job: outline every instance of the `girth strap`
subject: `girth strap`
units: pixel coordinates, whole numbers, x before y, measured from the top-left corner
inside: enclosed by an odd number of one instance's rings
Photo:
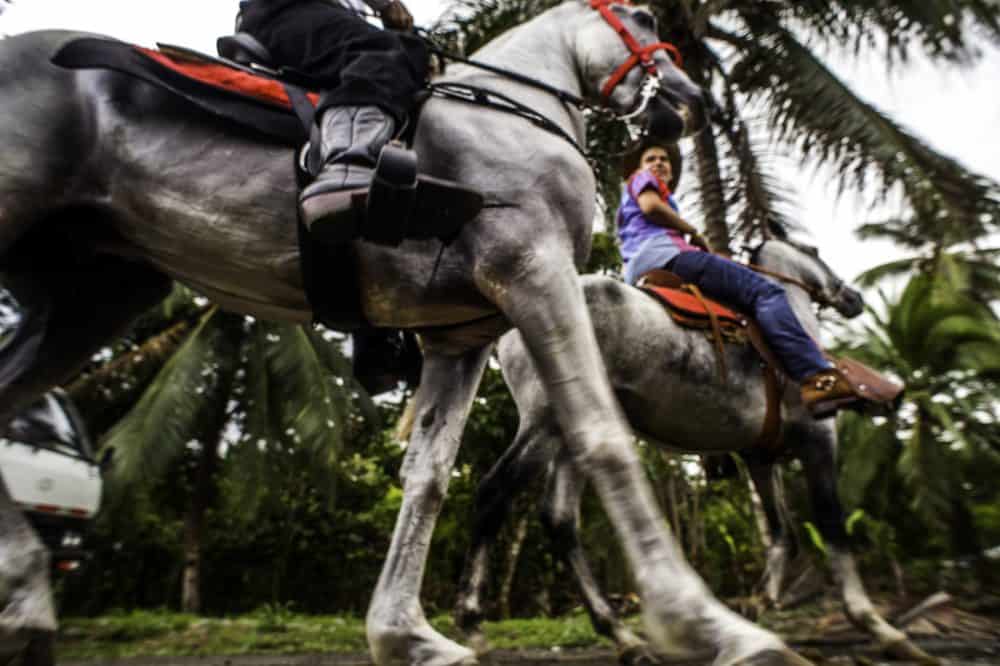
[[[770,458],[776,457],[780,452],[779,448],[782,419],[781,410],[782,394],[784,390],[784,376],[778,370],[781,366],[769,346],[765,342],[760,328],[756,321],[748,319],[746,329],[748,339],[762,360],[762,372],[764,377],[766,405],[765,416],[761,431],[750,448],[762,451]]]

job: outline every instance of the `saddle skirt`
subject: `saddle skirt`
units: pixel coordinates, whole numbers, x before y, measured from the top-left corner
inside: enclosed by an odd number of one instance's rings
[[[675,322],[682,327],[700,329],[714,329],[713,319],[716,321],[721,334],[728,340],[736,342],[745,342],[747,337],[744,331],[749,325],[750,318],[718,302],[704,296],[692,285],[687,284],[678,276],[670,271],[658,269],[648,272],[641,277],[637,286],[663,304],[665,308]]]
[[[70,69],[109,69],[135,77],[174,94],[214,115],[282,141],[291,147],[298,147],[310,138],[294,109],[283,82],[275,78],[255,73],[239,65],[180,47],[161,45],[158,51],[108,38],[83,37],[68,42],[52,58],[53,64]],[[319,95],[309,92],[306,97],[312,105],[316,104]]]

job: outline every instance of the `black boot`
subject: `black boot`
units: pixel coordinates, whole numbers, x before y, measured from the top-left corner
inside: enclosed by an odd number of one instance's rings
[[[312,235],[333,242],[346,242],[359,237],[365,196],[371,184],[374,169],[382,148],[391,140],[395,130],[394,119],[376,106],[338,106],[327,109],[320,118],[320,150],[324,165],[313,183],[303,190],[298,201],[302,220]]]

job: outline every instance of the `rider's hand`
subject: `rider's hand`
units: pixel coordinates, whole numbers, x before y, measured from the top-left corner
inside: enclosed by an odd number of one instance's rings
[[[711,249],[706,239],[700,234],[696,233],[690,235],[690,243],[695,246],[707,252],[711,252]]]
[[[403,3],[398,0],[394,0],[385,9],[380,12],[380,17],[385,28],[401,31],[408,31],[412,30],[414,23],[412,16]]]

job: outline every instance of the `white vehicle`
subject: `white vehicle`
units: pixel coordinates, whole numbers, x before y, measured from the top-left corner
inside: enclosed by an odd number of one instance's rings
[[[102,487],[101,467],[96,459],[86,428],[74,406],[62,391],[54,390],[13,419],[2,432],[0,439],[0,474],[12,498],[22,509],[52,553],[52,561],[57,570],[74,571],[88,554],[84,549],[84,536],[99,507]]]

